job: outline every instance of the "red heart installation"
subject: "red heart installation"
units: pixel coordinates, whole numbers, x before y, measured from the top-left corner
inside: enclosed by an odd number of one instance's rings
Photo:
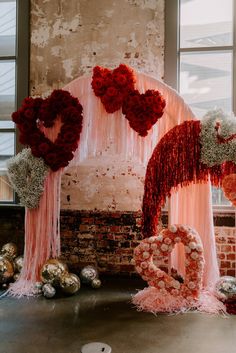
[[[165,100],[158,90],[147,90],[144,94],[140,94],[138,90],[133,90],[135,91],[130,92],[123,104],[122,109],[123,113],[128,120],[131,128],[132,128],[141,136],[146,136],[151,128],[163,114],[166,103]]]
[[[82,111],[83,109],[77,98],[71,96],[69,92],[61,90],[54,90],[50,96],[45,99],[27,97],[23,102],[21,108],[12,114],[12,119],[16,124],[20,132],[19,139],[21,143],[30,147],[33,155],[36,157],[42,157],[47,165],[54,171],[55,171],[68,165],[70,160],[73,158],[73,153],[77,148],[80,135],[82,128]],[[60,131],[55,141],[53,142],[46,137],[39,127],[42,126],[48,128],[52,127],[59,116],[60,116],[62,124]]]
[[[121,108],[124,101],[130,91],[134,90],[134,86],[135,78],[133,72],[130,68],[123,64],[121,64],[117,69],[111,70],[97,66],[93,70],[92,82],[91,84],[93,89],[96,96],[100,98],[105,108],[108,113],[113,113]]]

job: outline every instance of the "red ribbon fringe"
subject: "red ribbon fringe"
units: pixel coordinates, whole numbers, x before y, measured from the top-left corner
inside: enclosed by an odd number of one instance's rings
[[[201,163],[200,159],[201,151],[200,139],[201,125],[201,121],[187,121],[176,126],[167,133],[164,136],[156,146],[147,166],[145,181],[145,185],[142,210],[143,214],[142,225],[143,237],[148,237],[156,235],[157,227],[161,213],[161,209],[164,205],[167,197],[171,195],[172,188],[176,188],[186,186],[192,183],[207,183],[209,176],[213,185],[220,187],[224,176],[236,172],[236,165],[232,162],[227,162],[209,168],[206,164]]]

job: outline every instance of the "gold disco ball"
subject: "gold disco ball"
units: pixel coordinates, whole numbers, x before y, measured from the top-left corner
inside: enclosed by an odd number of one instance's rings
[[[16,258],[17,254],[17,248],[16,244],[12,243],[7,243],[4,245],[3,246],[1,250],[1,255],[6,256],[7,256],[12,259]]]
[[[48,259],[42,267],[40,273],[41,279],[43,283],[49,283],[53,285],[58,285],[61,275],[68,272],[68,268],[66,264],[61,261],[57,259]]]
[[[67,294],[72,295],[76,293],[80,288],[80,280],[78,276],[72,273],[65,273],[61,275],[60,280],[60,287],[61,287],[63,292]]]
[[[14,267],[13,263],[11,259],[5,256],[0,256],[0,284],[6,283],[13,277],[14,273]]]
[[[23,266],[23,262],[24,260],[23,256],[18,256],[18,257],[14,259],[14,264],[16,273],[17,272],[21,272]]]

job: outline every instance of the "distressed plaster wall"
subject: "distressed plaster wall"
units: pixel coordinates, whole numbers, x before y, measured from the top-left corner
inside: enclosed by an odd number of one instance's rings
[[[79,76],[92,73],[92,68],[97,65],[113,68],[122,63],[160,79],[163,77],[164,63],[164,0],[54,0],[31,0],[31,50],[30,87],[32,95],[46,95],[56,88],[61,88],[67,83]],[[119,161],[119,156],[115,156],[115,161],[100,160],[86,161],[77,171],[68,169],[62,180],[62,207],[76,209],[129,210],[136,210],[140,209],[143,190],[142,182],[145,171],[142,166],[138,166],[129,161]]]

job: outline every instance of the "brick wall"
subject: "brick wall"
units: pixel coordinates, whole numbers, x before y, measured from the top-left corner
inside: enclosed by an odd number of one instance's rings
[[[100,273],[111,274],[131,275],[135,273],[134,267],[129,263],[132,258],[133,250],[138,244],[141,237],[141,212],[115,212],[83,211],[61,210],[61,241],[62,259],[68,262],[71,269],[76,272],[82,267],[87,264],[92,264],[98,267]],[[236,231],[234,227],[234,215],[218,216],[214,217],[217,249],[221,275],[235,275]],[[0,246],[7,242],[12,241],[17,243],[20,252],[23,253],[24,237],[24,209],[21,207],[1,207],[0,212]],[[163,224],[167,224],[167,216],[163,215],[162,220]]]
[[[231,227],[215,227],[216,244],[217,248],[218,259],[220,268],[221,275],[227,275],[236,276],[235,267],[236,242],[236,229]]]

